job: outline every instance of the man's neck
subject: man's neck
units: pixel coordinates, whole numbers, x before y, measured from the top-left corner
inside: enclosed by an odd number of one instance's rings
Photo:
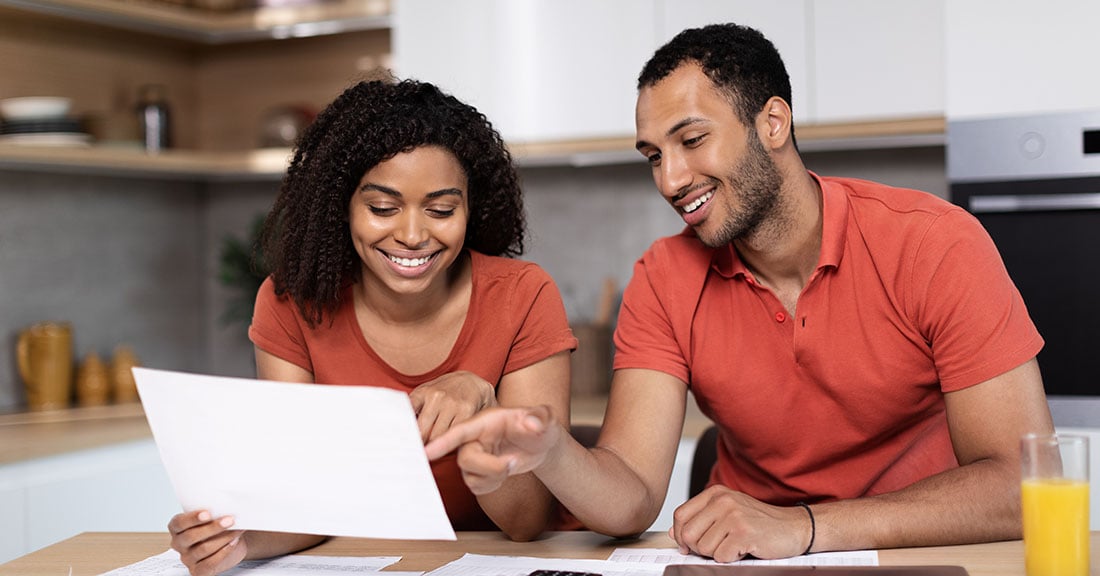
[[[794,290],[797,294],[807,284],[819,261],[822,237],[822,198],[819,183],[800,165],[799,169],[786,177],[781,191],[780,210],[749,237],[733,241],[741,259],[752,272],[757,281],[777,292]]]

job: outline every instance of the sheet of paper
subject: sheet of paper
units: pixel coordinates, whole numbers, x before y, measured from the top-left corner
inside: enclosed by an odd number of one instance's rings
[[[815,553],[786,559],[770,560],[748,559],[730,563],[736,565],[816,566],[875,566],[879,564],[877,550],[854,551]],[[711,559],[695,555],[680,554],[677,549],[636,549],[618,548],[609,557],[610,561],[661,565],[676,564],[720,564]]]
[[[613,562],[606,560],[588,560],[467,554],[462,557],[426,574],[426,576],[524,576],[537,569],[578,571],[598,573],[604,576],[661,576],[665,566],[651,563]]]
[[[374,573],[399,561],[401,557],[344,557],[291,555],[268,560],[246,561],[226,572],[222,572],[221,576],[305,576],[330,574],[334,576],[351,573]],[[130,565],[107,572],[99,576],[190,576],[186,566],[180,562],[178,553],[172,549],[165,552]],[[410,573],[401,573],[385,572],[386,576]]]
[[[237,528],[340,536],[408,539],[456,539],[426,458],[409,397],[402,392],[377,387],[298,384],[199,375],[142,368],[133,369],[140,397],[166,470],[184,510],[209,509],[215,516],[234,515]]]

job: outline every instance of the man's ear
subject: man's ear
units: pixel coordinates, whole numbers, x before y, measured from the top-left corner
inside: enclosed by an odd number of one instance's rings
[[[784,99],[774,96],[767,101],[758,117],[757,129],[760,140],[767,148],[778,149],[787,143],[790,139],[792,120],[792,113],[790,107]]]

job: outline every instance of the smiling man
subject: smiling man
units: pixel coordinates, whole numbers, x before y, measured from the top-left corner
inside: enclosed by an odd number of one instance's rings
[[[657,189],[688,225],[681,234],[656,241],[637,263],[620,312],[611,396],[598,447],[588,451],[573,442],[545,407],[485,412],[428,445],[429,457],[439,457],[457,447],[466,482],[476,492],[493,491],[507,475],[531,471],[589,528],[615,536],[645,531],[659,513],[667,489],[682,427],[688,389],[719,427],[718,458],[708,489],[677,509],[671,534],[682,549],[729,562],[747,554],[768,559],[821,551],[976,542],[1020,537],[1018,440],[1024,432],[1052,430],[1035,356],[1043,344],[988,235],[967,212],[930,194],[851,179],[821,177],[806,170],[795,144],[788,75],[774,46],[755,30],[731,24],[686,30],[657,51],[641,72],[636,113],[638,150],[648,159]]]

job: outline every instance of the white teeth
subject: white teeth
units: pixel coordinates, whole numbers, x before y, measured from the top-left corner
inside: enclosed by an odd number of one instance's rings
[[[401,258],[390,256],[389,257],[391,261],[403,267],[416,267],[421,266],[429,261],[430,257],[425,257],[413,259],[405,258]]]
[[[690,213],[696,210],[706,202],[713,197],[713,192],[708,192],[683,208],[683,213]]]

